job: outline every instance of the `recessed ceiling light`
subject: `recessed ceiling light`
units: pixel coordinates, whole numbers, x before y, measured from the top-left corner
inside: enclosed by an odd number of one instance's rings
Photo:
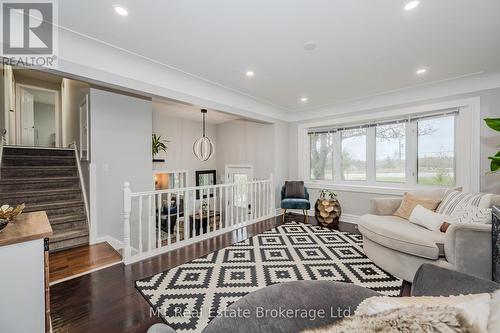
[[[316,49],[317,45],[317,43],[312,41],[310,42],[308,42],[304,44],[304,50],[308,51],[312,51],[312,50]]]
[[[254,72],[252,71],[247,71],[246,74],[247,77],[253,77],[254,76]]]
[[[116,13],[122,16],[126,16],[128,15],[128,11],[124,8],[119,6],[115,6],[114,9]]]
[[[307,102],[308,98],[307,97],[303,97],[299,100],[302,102]]]
[[[415,9],[419,4],[420,2],[418,0],[414,0],[409,2],[404,6],[404,10],[407,11]]]
[[[417,75],[422,75],[426,73],[427,71],[427,69],[425,68],[419,68],[421,69],[417,69],[416,72]]]

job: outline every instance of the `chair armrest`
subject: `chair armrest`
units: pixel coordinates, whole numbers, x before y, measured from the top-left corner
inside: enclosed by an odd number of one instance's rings
[[[433,264],[423,264],[417,271],[414,278],[412,286],[412,296],[445,296],[465,294],[490,293],[500,288],[500,284],[493,282],[493,281],[480,278],[470,275],[438,266]]]
[[[450,263],[455,266],[457,270],[466,273],[481,277],[487,279],[491,279],[492,275],[492,261],[491,224],[451,224],[446,231],[444,247],[446,260]]]
[[[372,201],[374,208],[374,213],[377,215],[393,215],[396,210],[398,209],[401,204],[402,200],[402,198],[373,198]]]

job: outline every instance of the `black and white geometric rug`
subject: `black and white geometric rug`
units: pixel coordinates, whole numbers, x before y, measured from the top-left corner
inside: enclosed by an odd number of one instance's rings
[[[402,281],[379,268],[364,255],[362,249],[362,236],[298,223],[288,223],[238,243],[146,279],[136,281],[136,287],[166,323],[179,332],[201,332],[213,317],[234,302],[250,292],[277,283],[300,280],[327,280],[351,283],[372,289],[388,296],[398,296]]]

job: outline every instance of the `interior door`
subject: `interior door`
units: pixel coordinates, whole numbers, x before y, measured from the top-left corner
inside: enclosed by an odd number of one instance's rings
[[[21,88],[20,93],[21,91],[20,101],[21,99],[21,113],[21,144],[28,146],[35,146],[35,137],[34,114],[34,96],[30,92],[26,90]]]
[[[226,179],[229,184],[236,184],[232,188],[231,193],[229,193],[228,204],[228,210],[231,214],[233,218],[233,223],[240,223],[246,221],[251,213],[251,208],[250,196],[251,189],[247,183],[253,180],[253,166],[226,166]]]

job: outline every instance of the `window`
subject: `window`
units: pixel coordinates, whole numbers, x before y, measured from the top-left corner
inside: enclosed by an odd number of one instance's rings
[[[315,180],[334,180],[333,153],[333,133],[325,132],[327,133],[314,133],[310,134],[310,179]]]
[[[376,181],[383,182],[406,183],[406,123],[396,123],[376,126]]]
[[[347,124],[347,127],[323,128],[309,131],[309,141],[310,167],[309,174],[310,180],[320,180],[350,183],[386,186],[410,185],[453,186],[456,182],[456,175],[455,124],[459,110],[448,110],[445,112],[420,114],[401,119],[386,119],[382,121],[359,124]]]
[[[342,176],[343,180],[366,180],[366,135],[367,133],[366,128],[357,128],[353,129],[341,130],[342,161]]]
[[[431,185],[450,186],[455,184],[455,163],[454,159],[455,155],[454,133],[455,117],[453,116],[419,120],[417,124],[418,132],[418,161],[417,166],[418,184],[423,185]]]

